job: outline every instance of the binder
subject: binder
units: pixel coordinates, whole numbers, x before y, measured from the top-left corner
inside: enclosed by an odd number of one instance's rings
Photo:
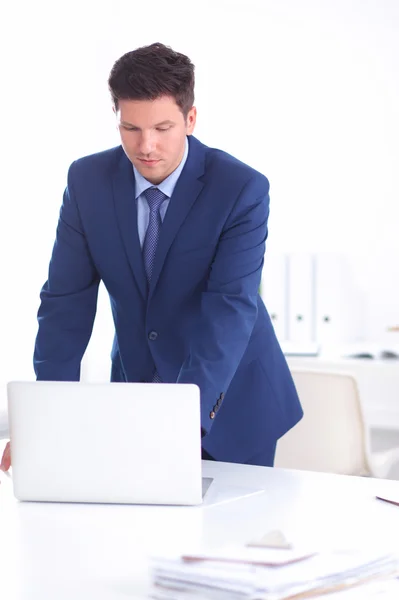
[[[335,253],[321,253],[316,255],[316,336],[323,350],[358,341],[360,335],[361,317],[363,308],[360,296],[355,285],[348,258],[341,254]]]
[[[315,319],[315,267],[314,256],[310,253],[296,253],[289,256],[288,280],[288,338],[291,347],[297,347],[300,354],[301,347],[307,348],[316,342]]]
[[[280,343],[287,339],[287,256],[282,253],[266,253],[261,284],[261,296],[265,304],[271,318],[276,335]]]

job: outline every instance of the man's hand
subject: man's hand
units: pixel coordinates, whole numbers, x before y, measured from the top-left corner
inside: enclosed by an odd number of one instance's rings
[[[0,469],[4,471],[8,471],[11,465],[11,457],[10,446],[10,442],[8,442],[5,448],[2,458],[0,466]]]

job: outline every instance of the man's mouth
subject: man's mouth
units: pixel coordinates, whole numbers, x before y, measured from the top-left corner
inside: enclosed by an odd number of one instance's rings
[[[151,160],[145,159],[138,159],[140,162],[146,166],[153,166],[157,165],[160,161],[158,158],[158,160],[152,159]]]

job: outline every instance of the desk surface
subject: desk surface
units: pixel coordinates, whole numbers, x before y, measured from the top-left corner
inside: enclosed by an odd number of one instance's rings
[[[399,507],[376,500],[374,495],[391,492],[399,495],[399,482],[368,479],[220,463],[204,462],[203,475],[214,477],[213,499],[222,491],[239,486],[245,489],[264,490],[255,495],[222,504],[212,503],[212,496],[202,507],[169,507],[19,503],[13,499],[11,481],[1,474],[0,497],[0,590],[7,590],[7,600],[92,600],[135,600],[148,597],[148,560],[150,556],[170,551],[182,552],[199,546],[209,548],[228,543],[243,543],[278,528],[294,543],[319,548],[334,548],[363,547],[369,545],[396,549],[399,536]]]

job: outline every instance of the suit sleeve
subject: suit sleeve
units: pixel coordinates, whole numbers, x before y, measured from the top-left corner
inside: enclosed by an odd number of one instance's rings
[[[98,291],[100,279],[90,255],[73,189],[73,180],[74,164],[69,169],[67,190],[65,190],[57,228],[56,237],[49,267],[48,278],[40,293],[41,302],[38,313],[38,333],[36,339],[34,354],[34,369],[38,380],[78,381],[80,377],[80,364],[91,335],[96,311]]]
[[[209,432],[213,422],[211,415],[218,398],[226,392],[247,347],[257,316],[257,300],[264,258],[269,210],[269,183],[265,177],[257,175],[244,186],[225,224],[211,269],[206,291],[202,294],[201,305],[201,313],[195,336],[190,345],[190,353],[183,365],[178,378],[179,383],[196,383],[201,389],[201,425],[203,434]]]

